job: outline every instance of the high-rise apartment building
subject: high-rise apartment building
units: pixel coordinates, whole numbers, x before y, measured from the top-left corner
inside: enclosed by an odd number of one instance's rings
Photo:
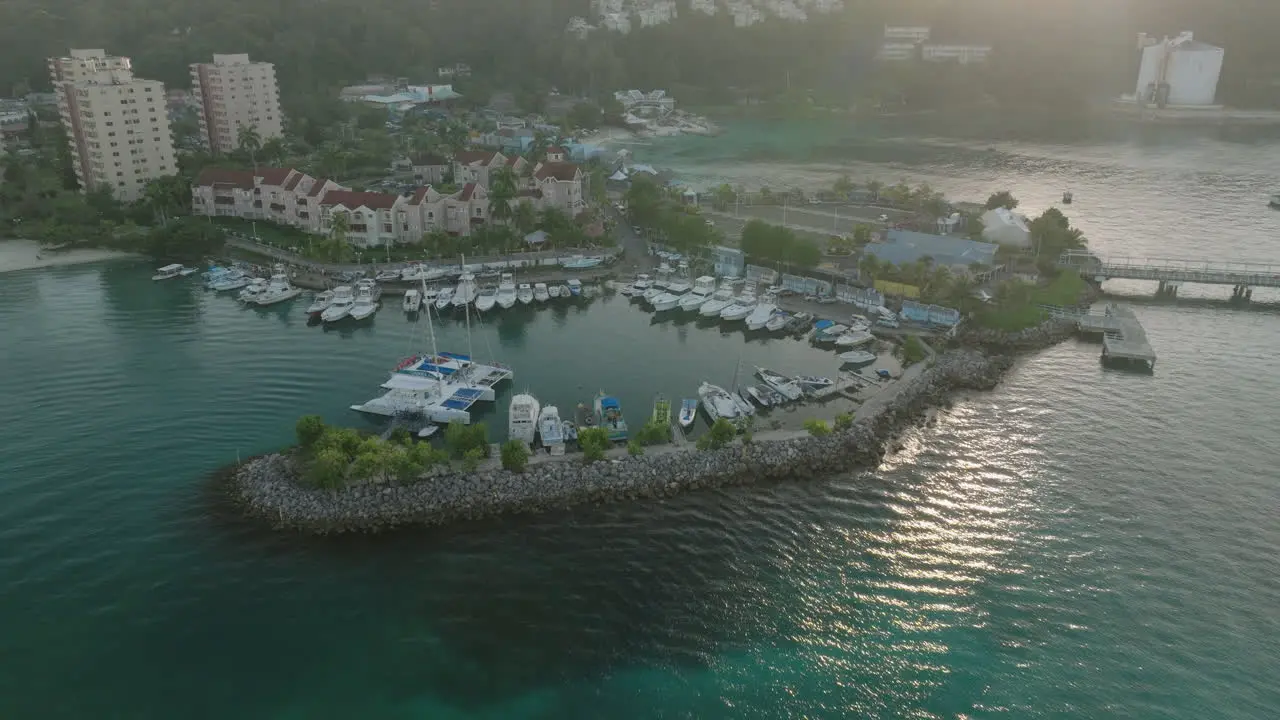
[[[200,107],[200,125],[210,149],[216,152],[229,153],[239,148],[240,127],[253,127],[262,142],[283,136],[283,128],[278,89],[274,67],[271,63],[251,62],[247,54],[214,54],[212,63],[191,64],[192,87]]]
[[[61,117],[73,155],[73,164],[82,192],[107,186],[118,200],[128,202],[140,199],[148,180],[176,173],[177,169],[166,109],[163,82],[134,78],[129,58],[109,56],[102,49],[72,50],[69,56],[49,59],[49,67]]]

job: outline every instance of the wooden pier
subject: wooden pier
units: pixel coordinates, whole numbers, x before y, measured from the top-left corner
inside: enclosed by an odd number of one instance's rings
[[[1147,339],[1144,328],[1129,308],[1112,304],[1101,314],[1095,313],[1083,314],[1076,317],[1078,331],[1084,335],[1102,337],[1103,346],[1102,357],[1103,362],[1109,364],[1137,365],[1153,371],[1157,356]]]

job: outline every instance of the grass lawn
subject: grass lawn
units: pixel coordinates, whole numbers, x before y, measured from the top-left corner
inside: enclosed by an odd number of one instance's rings
[[[985,308],[976,317],[977,324],[984,327],[1010,332],[1021,330],[1039,324],[1043,319],[1044,313],[1040,306],[1045,305],[1074,306],[1078,304],[1080,296],[1085,288],[1085,281],[1076,273],[1063,271],[1047,285],[1037,285],[1031,288],[1025,301],[1016,303],[1005,302],[999,305]]]

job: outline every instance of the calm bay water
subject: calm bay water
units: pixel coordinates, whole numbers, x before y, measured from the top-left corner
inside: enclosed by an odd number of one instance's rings
[[[813,482],[756,487],[384,537],[319,540],[272,534],[240,521],[207,490],[207,472],[232,459],[287,443],[295,417],[315,410],[335,422],[360,423],[345,407],[372,395],[390,364],[420,343],[422,331],[389,306],[368,327],[335,332],[306,326],[299,307],[257,312],[183,283],[151,283],[146,267],[116,263],[0,275],[0,526],[0,718],[249,718],[1011,717],[1262,718],[1277,715],[1280,642],[1279,503],[1280,312],[1264,304],[1243,312],[1212,301],[1136,305],[1161,360],[1151,377],[1102,370],[1095,345],[1068,343],[1023,361],[997,391],[965,398],[872,472]],[[966,163],[1002,175],[1029,206],[1071,187],[1079,200],[1070,216],[1105,248],[1198,256],[1212,250],[1280,259],[1278,222],[1257,201],[1280,167],[1277,147],[1201,140],[1217,148],[1122,143],[1069,148],[1072,159],[1042,163],[1054,146],[960,151],[953,168],[928,157],[886,169],[850,151],[849,164],[944,183]],[[679,398],[704,378],[729,382],[738,362],[830,373],[830,355],[791,341],[745,341],[742,332],[660,322],[619,298],[582,308],[510,315],[476,328],[471,350],[512,363],[518,382],[564,408],[604,387],[641,415],[655,390]],[[683,146],[654,147],[707,176],[734,177],[756,161],[721,148],[726,135],[694,159]],[[440,328],[441,346],[465,347],[465,332],[454,322]],[[776,163],[779,172],[806,172],[800,164]]]

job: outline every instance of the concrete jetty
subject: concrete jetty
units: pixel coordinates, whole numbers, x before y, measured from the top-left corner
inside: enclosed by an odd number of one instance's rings
[[[1078,316],[1076,321],[1079,332],[1087,336],[1101,336],[1103,344],[1102,359],[1104,363],[1133,365],[1138,364],[1149,370],[1154,369],[1156,358],[1155,352],[1147,340],[1145,330],[1133,312],[1127,307],[1109,304],[1103,313],[1089,313]]]

